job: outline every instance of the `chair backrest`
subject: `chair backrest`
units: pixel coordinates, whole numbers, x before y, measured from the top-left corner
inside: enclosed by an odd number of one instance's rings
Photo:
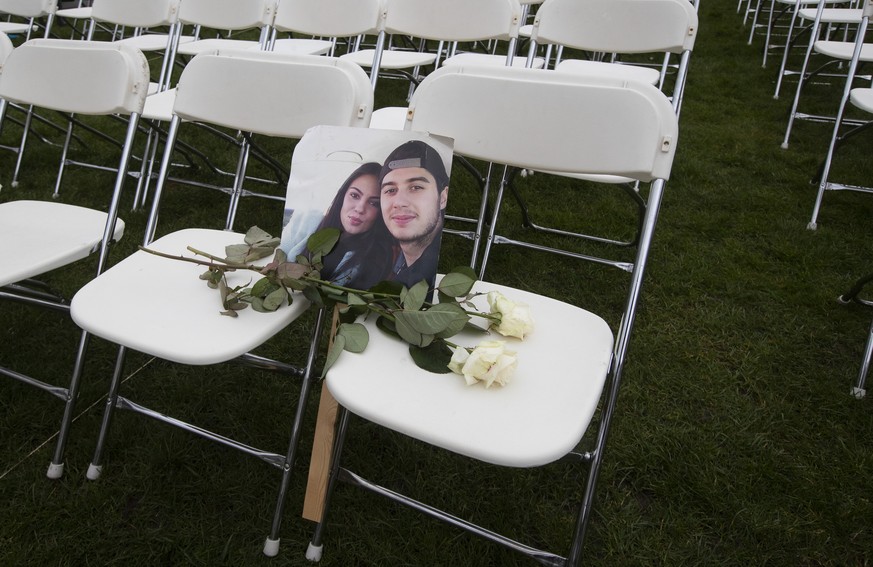
[[[178,20],[184,24],[199,25],[209,28],[225,30],[238,30],[263,27],[272,23],[276,0],[184,0],[179,7]]]
[[[24,18],[31,18],[40,17],[55,13],[57,9],[57,0],[0,0],[0,13],[3,13]]]
[[[373,104],[373,96],[368,77],[360,66],[328,57],[245,50],[228,50],[198,55],[186,66],[179,80],[173,112],[184,120],[202,121],[250,132],[283,137],[301,137],[306,130],[315,125],[368,126]]]
[[[178,18],[180,0],[94,0],[92,7],[92,19],[137,28],[146,28],[164,26],[174,24]]]
[[[283,32],[296,32],[307,35],[326,37],[350,37],[375,32],[379,26],[383,8],[383,0],[278,0],[273,25],[274,29]]]
[[[141,114],[149,84],[149,73],[147,61],[141,51],[126,46],[114,45],[104,42],[74,41],[55,39],[33,39],[14,49],[3,65],[3,72],[0,76],[0,98],[23,104],[29,104],[60,111],[81,114]]]
[[[557,44],[581,50],[613,53],[682,52],[692,50],[698,29],[697,13],[692,3],[687,0],[546,0],[538,9],[531,34],[531,40],[541,44]]]
[[[445,0],[438,2],[431,0],[387,0],[384,19],[385,33],[407,35],[433,40],[456,41],[473,41],[497,38],[514,38],[518,36],[522,11],[518,0]]]
[[[496,66],[479,68],[444,67],[428,75],[416,89],[409,106],[406,128],[454,138],[455,153],[476,159],[537,170],[587,174],[619,175],[645,181],[669,178],[678,135],[677,118],[667,96],[652,85],[602,77],[595,77],[552,71]],[[520,108],[525,108],[527,128],[543,134],[518,136],[518,122],[508,119]]]
[[[0,32],[0,72],[2,74],[3,64],[8,56],[12,51],[14,47],[11,41],[5,33]]]

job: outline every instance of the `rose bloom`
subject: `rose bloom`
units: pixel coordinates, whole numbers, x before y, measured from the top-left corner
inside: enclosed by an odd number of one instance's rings
[[[492,324],[496,331],[505,336],[515,337],[521,339],[526,335],[533,331],[534,323],[529,308],[526,304],[513,302],[498,291],[492,291],[488,293],[487,297],[491,310],[491,314],[500,315],[500,322],[496,327]]]
[[[483,341],[470,352],[466,348],[460,347],[455,349],[451,360],[447,367],[454,372],[463,375],[468,386],[482,381],[487,389],[494,383],[504,386],[508,383],[517,366],[517,360],[515,352],[505,350],[505,343],[501,341]]]

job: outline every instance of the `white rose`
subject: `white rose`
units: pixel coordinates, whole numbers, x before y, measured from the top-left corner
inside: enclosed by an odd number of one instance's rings
[[[526,335],[532,332],[534,327],[534,323],[529,308],[526,304],[514,302],[510,300],[501,293],[497,291],[493,291],[488,293],[487,297],[492,314],[500,316],[500,322],[496,326],[493,322],[491,326],[499,333],[505,336],[515,337],[521,339]]]
[[[495,383],[502,386],[508,383],[517,365],[517,360],[514,352],[505,350],[505,343],[501,341],[483,341],[470,352],[466,348],[460,347],[455,350],[448,366],[454,372],[464,376],[467,385],[472,385],[480,381],[484,382],[486,389]]]

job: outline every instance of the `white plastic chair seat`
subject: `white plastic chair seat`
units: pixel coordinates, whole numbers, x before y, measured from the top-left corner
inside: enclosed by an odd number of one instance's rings
[[[447,59],[442,64],[443,66],[462,65],[482,65],[505,66],[507,58],[503,55],[497,55],[467,52],[458,54]],[[526,58],[523,56],[517,56],[513,58],[512,67],[526,67]],[[545,63],[544,58],[535,58],[532,68],[542,69]]]
[[[419,66],[432,65],[436,59],[436,55],[432,53],[394,50],[385,50],[382,54],[380,69],[389,70],[407,69]],[[364,67],[368,67],[372,66],[375,50],[365,49],[342,55],[340,59],[346,59]]]
[[[27,33],[31,26],[27,23],[5,22],[0,22],[0,32],[8,34],[12,34]]]
[[[284,307],[272,313],[260,313],[250,309],[243,310],[236,319],[219,315],[222,307],[217,290],[211,289],[198,276],[206,270],[198,265],[159,257],[140,250],[112,267],[80,290],[71,301],[71,315],[76,324],[93,334],[144,353],[183,364],[204,365],[228,361],[254,349],[286,326],[306,310],[309,304],[302,296],[295,296],[293,305]],[[193,256],[185,247],[190,246],[223,257],[225,245],[242,243],[245,235],[226,231],[203,229],[185,229],[165,236],[153,242],[149,248],[177,255]],[[257,278],[257,274],[230,273],[228,277],[229,286],[244,285]],[[171,290],[163,286],[172,282]]]
[[[138,36],[133,36],[117,40],[112,42],[131,46],[145,52],[156,51],[160,51],[166,49],[168,40],[166,35],[162,34],[155,34],[145,33]],[[195,38],[192,36],[181,36],[179,39],[179,47],[186,43],[193,42]]]
[[[223,38],[207,38],[178,45],[177,53],[181,55],[196,55],[200,53],[219,50],[220,49],[237,49],[260,48],[259,42],[255,40],[239,40]]]
[[[824,8],[820,22],[825,23],[839,23],[850,24],[861,22],[862,13],[862,9],[838,8]],[[811,8],[803,8],[798,12],[798,16],[802,19],[811,21],[815,20],[817,9]]]
[[[326,40],[322,40],[298,38],[288,38],[284,39],[279,39],[275,41],[272,51],[279,52],[318,55],[327,54],[332,49],[332,43]]]
[[[850,96],[850,100],[853,105],[869,113],[873,113],[873,88],[856,88],[851,91]]]
[[[72,19],[90,19],[92,14],[92,7],[78,7],[76,8],[60,9],[56,11],[55,16]]]
[[[835,59],[851,60],[854,50],[854,42],[830,41],[817,41],[814,45],[815,51],[819,53]],[[859,61],[866,62],[873,61],[873,43],[866,43],[862,45]]]
[[[145,119],[163,121],[167,122],[171,120],[173,112],[173,107],[176,96],[176,88],[151,94],[146,98],[145,105],[141,116]]]
[[[555,70],[577,74],[599,75],[607,77],[633,80],[650,84],[656,85],[660,77],[659,70],[648,67],[643,67],[631,64],[619,64],[603,62],[579,60],[566,60],[558,64]]]
[[[374,110],[371,116],[370,128],[374,129],[395,130],[403,130],[405,125],[406,117],[408,109],[405,107],[385,107],[383,108]]]
[[[369,321],[370,342],[363,354],[344,353],[327,374],[327,386],[340,405],[363,418],[431,444],[494,464],[516,467],[536,466],[554,461],[575,448],[587,428],[597,406],[612,357],[613,335],[608,325],[599,317],[580,308],[532,293],[479,281],[476,288],[482,291],[499,290],[513,300],[528,303],[537,323],[536,330],[522,341],[508,339],[508,349],[518,352],[518,367],[510,383],[503,387],[467,386],[463,378],[455,374],[435,374],[420,369],[412,362],[405,342],[387,336]],[[483,335],[465,332],[452,339],[456,343],[471,347],[483,340]],[[504,339],[497,335],[490,339]]]
[[[19,200],[0,204],[0,286],[18,282],[66,265],[86,257],[97,250],[101,243],[107,218],[106,213],[82,207],[54,202]],[[118,218],[114,234],[116,241],[122,237],[124,230],[124,222]],[[26,239],[26,249],[22,244]]]

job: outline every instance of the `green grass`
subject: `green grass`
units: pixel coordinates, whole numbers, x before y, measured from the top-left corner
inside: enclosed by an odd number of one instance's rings
[[[826,149],[829,125],[798,123],[789,150],[780,149],[793,82],[773,101],[776,69],[760,67],[760,37],[751,48],[734,3],[705,0],[682,116],[679,149],[666,194],[585,550],[586,565],[869,565],[872,546],[870,472],[873,468],[871,401],[850,398],[873,310],[835,301],[856,279],[870,271],[873,201],[868,194],[826,194],[817,232],[805,229],[815,196],[809,179]],[[266,560],[260,550],[270,522],[278,472],[260,462],[124,411],[116,414],[107,450],[104,476],[96,483],[83,479],[99,427],[103,397],[114,360],[114,346],[93,340],[63,480],[44,478],[62,406],[48,395],[10,380],[0,380],[0,475],[0,565],[300,565],[313,526],[299,517],[317,398],[312,400],[284,519],[280,556]],[[564,552],[584,476],[557,465],[537,471],[507,471],[440,452],[355,420],[345,459],[368,475],[500,531]],[[132,397],[260,446],[282,451],[296,399],[296,383],[235,365],[193,371],[132,354],[125,389]],[[342,484],[336,491],[322,565],[529,565],[525,559]],[[524,250],[498,248],[489,269],[489,279],[566,299],[615,320],[627,278],[618,271]],[[0,307],[0,363],[63,385],[70,373],[78,329],[62,315],[4,302]],[[537,174],[522,185],[526,196],[542,193],[541,220],[621,231],[601,218],[626,206],[616,194],[564,188]],[[21,187],[8,187],[14,156],[0,149],[0,200],[49,196],[58,150],[36,143],[28,151]],[[169,193],[161,232],[189,224],[218,226],[223,219],[223,196],[180,186]],[[72,168],[62,191],[64,201],[103,206],[110,176]],[[859,139],[835,165],[834,179],[863,181],[871,175],[867,141]],[[247,199],[237,227],[279,228],[281,205]],[[264,353],[300,359],[307,320],[266,345]],[[86,263],[48,275],[47,281],[70,296],[92,276],[93,264]],[[456,170],[450,207],[460,213],[476,207],[472,181]],[[124,211],[129,233],[112,254],[117,259],[135,248],[144,227],[144,213]],[[441,268],[466,262],[470,244],[446,236]],[[378,104],[401,104],[406,87],[383,80]],[[805,103],[836,107],[835,90],[815,89]],[[515,233],[517,208],[508,200],[501,228]],[[90,159],[105,159],[110,150],[97,143],[88,151]],[[11,143],[18,130],[8,125],[0,143]],[[276,156],[290,155],[290,145],[270,145]],[[567,203],[581,213],[566,217]]]

